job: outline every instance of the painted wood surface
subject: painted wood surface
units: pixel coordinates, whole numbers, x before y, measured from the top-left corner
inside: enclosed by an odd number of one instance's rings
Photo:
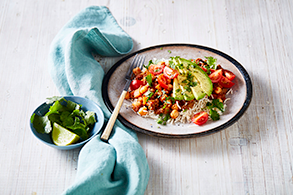
[[[293,194],[293,150],[292,87],[290,77],[292,70],[293,52],[293,2],[289,0],[246,0],[210,0],[206,1],[194,0],[145,0],[141,1],[127,0],[70,1],[66,0],[34,1],[0,0],[0,82],[1,86],[0,101],[0,149],[1,153],[0,164],[0,194],[59,194],[74,181],[76,172],[79,149],[71,151],[60,151],[47,147],[36,139],[29,130],[29,118],[34,109],[48,97],[59,94],[50,76],[47,63],[50,43],[65,23],[82,9],[91,5],[104,5],[108,7],[121,27],[133,38],[135,44],[133,51],[158,44],[171,43],[186,43],[203,45],[217,49],[232,56],[244,66],[250,75],[253,83],[253,99],[249,108],[242,118],[232,126],[220,132],[203,137],[188,139],[168,139],[152,137],[142,134],[138,134],[139,141],[146,154],[150,169],[150,179],[145,195],[170,194]],[[104,58],[97,56],[97,60],[104,66],[115,63],[121,58]]]

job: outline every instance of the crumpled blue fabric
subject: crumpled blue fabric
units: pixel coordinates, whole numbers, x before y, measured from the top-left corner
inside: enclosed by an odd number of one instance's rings
[[[102,96],[102,83],[104,75],[104,71],[101,66],[93,57],[91,53],[96,53],[102,56],[120,56],[129,53],[133,47],[133,43],[131,37],[123,31],[107,8],[103,6],[92,6],[83,10],[71,19],[60,31],[56,36],[53,41],[50,48],[49,61],[50,72],[53,80],[61,96],[64,95],[73,95],[82,96],[92,100],[100,106],[104,113],[106,120],[111,116],[103,101]],[[68,195],[105,194],[144,194],[149,178],[149,168],[145,154],[138,141],[136,133],[122,125],[119,121],[116,121],[108,143],[106,143],[100,140],[100,134],[84,145],[79,154],[76,178],[73,184],[62,193]]]

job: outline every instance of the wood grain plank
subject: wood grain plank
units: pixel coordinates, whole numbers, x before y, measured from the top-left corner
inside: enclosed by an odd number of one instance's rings
[[[218,133],[204,137],[180,140],[171,140],[138,134],[139,141],[146,154],[150,169],[150,179],[145,194],[293,194],[293,153],[292,86],[290,80],[293,44],[292,28],[293,22],[293,3],[289,0],[276,1],[270,0],[252,1],[213,0],[203,1],[178,0],[170,1],[164,0],[160,1],[150,0],[138,1],[128,0],[118,1],[94,0],[75,2],[58,0],[46,1],[24,0],[26,1],[0,1],[0,82],[1,86],[0,101],[0,146],[2,155],[6,158],[0,158],[0,194],[59,194],[73,182],[75,177],[79,150],[67,151],[59,151],[47,147],[32,136],[28,125],[29,115],[46,97],[58,94],[48,71],[47,60],[50,44],[54,37],[66,22],[83,8],[92,5],[107,5],[119,24],[134,40],[134,51],[153,45],[164,43],[190,43],[203,45],[218,49],[230,55],[242,64],[250,74],[254,88],[253,100],[249,108],[242,118],[232,126]],[[106,58],[95,56],[106,71],[121,58]]]

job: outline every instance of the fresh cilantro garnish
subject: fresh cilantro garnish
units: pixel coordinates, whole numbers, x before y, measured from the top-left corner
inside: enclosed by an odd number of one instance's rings
[[[146,76],[146,80],[149,86],[151,87],[152,85],[152,75],[150,74]]]
[[[151,59],[148,64],[149,65],[144,65],[144,66],[147,70],[152,63],[153,65],[153,61]]]
[[[189,92],[191,92],[191,88],[190,87],[186,85],[185,87],[184,85],[184,89]]]
[[[157,123],[162,125],[166,125],[168,120],[170,119],[170,114],[165,114],[167,115],[160,114],[159,118],[157,119]]]
[[[220,118],[219,114],[217,113],[218,112],[212,109],[210,109],[210,117],[211,117],[213,121],[219,120]]]
[[[210,69],[216,69],[216,63],[217,59],[212,57],[204,57],[207,59],[207,63]]]
[[[214,99],[212,102],[214,105],[216,107],[222,111],[223,113],[224,111],[224,104],[223,103],[218,100],[220,99]]]
[[[171,53],[171,50],[168,50],[169,53]]]
[[[148,101],[151,97],[152,97],[154,93],[152,92],[151,92],[146,96],[148,97],[146,101],[147,103]]]
[[[217,111],[214,110],[214,108],[218,108],[221,112],[224,112],[224,107],[223,103],[218,100],[220,99],[213,99],[212,102],[208,102],[206,105],[207,107],[210,111],[210,116],[212,119],[212,120],[216,121],[214,120],[219,120],[220,117]]]
[[[167,100],[171,100],[173,105],[175,102],[175,98],[170,96],[169,96],[165,99]]]
[[[197,82],[190,82],[189,85],[191,87],[195,87],[197,84]]]
[[[31,121],[34,127],[38,133],[44,133],[48,134],[52,132],[53,123],[57,123],[61,126],[67,129],[80,136],[80,138],[84,140],[88,138],[88,132],[92,127],[96,121],[95,117],[95,113],[90,111],[85,112],[81,109],[81,105],[75,103],[62,97],[61,98],[58,97],[48,98],[47,104],[52,104],[49,109],[49,110],[44,116],[40,116],[34,113],[31,117]]]
[[[175,69],[176,66],[174,62],[173,61],[173,60],[169,60],[169,64],[172,69]],[[172,59],[172,57],[170,58]]]

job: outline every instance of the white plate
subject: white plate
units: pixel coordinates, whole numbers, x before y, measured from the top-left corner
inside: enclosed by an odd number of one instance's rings
[[[218,121],[209,121],[205,124],[201,126],[194,125],[194,123],[173,125],[172,124],[162,125],[157,124],[155,120],[148,118],[144,118],[135,113],[130,107],[131,103],[127,100],[125,100],[121,108],[118,118],[124,125],[136,131],[155,136],[171,138],[183,138],[194,137],[200,135],[204,135],[218,131],[228,127],[234,123],[244,114],[250,103],[252,96],[252,86],[250,78],[247,72],[241,64],[228,55],[214,49],[198,45],[182,44],[169,44],[150,47],[136,52],[125,57],[119,61],[112,67],[104,78],[103,87],[103,98],[109,110],[113,112],[113,105],[115,106],[119,98],[124,87],[126,72],[135,54],[146,55],[145,65],[153,58],[160,59],[164,58],[169,60],[169,57],[178,56],[188,59],[205,58],[205,56],[211,56],[217,59],[217,64],[220,64],[222,67],[231,71],[237,76],[233,81],[236,84],[232,87],[233,91],[233,94],[226,96],[232,100],[227,101],[227,107],[224,113]]]

